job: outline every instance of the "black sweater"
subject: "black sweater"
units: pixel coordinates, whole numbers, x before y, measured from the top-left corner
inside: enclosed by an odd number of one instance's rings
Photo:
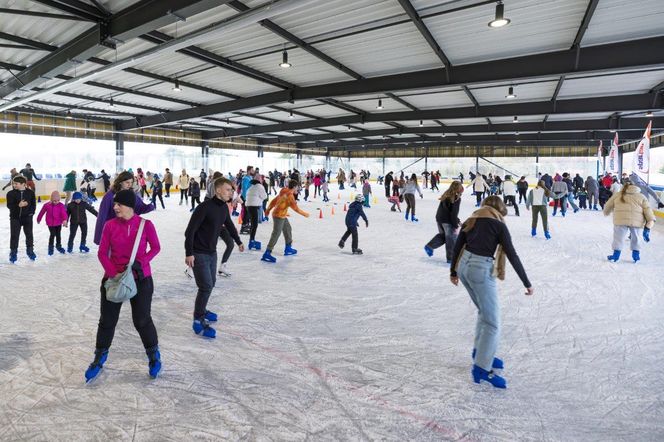
[[[71,225],[80,224],[87,224],[87,220],[86,211],[88,211],[94,215],[98,217],[98,212],[91,206],[87,202],[82,201],[78,204],[72,201],[67,206],[67,212],[69,220]]]
[[[212,254],[216,253],[217,244],[222,225],[227,229],[231,236],[238,245],[242,244],[236,228],[229,214],[228,205],[217,197],[213,197],[198,205],[192,215],[185,231],[185,250],[186,256],[191,256],[198,253],[207,254]]]
[[[460,225],[460,221],[458,217],[460,206],[460,198],[452,203],[447,200],[440,201],[438,209],[436,215],[436,222],[443,224],[450,224],[456,229]]]
[[[506,225],[502,222],[498,220],[487,218],[478,218],[473,229],[466,233],[462,229],[456,241],[452,258],[452,263],[456,263],[460,253],[464,245],[466,250],[476,255],[488,257],[493,257],[497,247],[500,243],[508,259],[526,288],[531,287],[530,283],[520,260],[512,244],[511,237]],[[451,276],[458,276],[452,265],[451,272]]]
[[[20,219],[29,217],[34,215],[36,208],[36,200],[34,192],[31,189],[27,188],[24,190],[19,190],[13,189],[6,193],[6,198],[7,206],[10,212],[10,219]],[[19,207],[19,203],[23,200],[27,201],[28,205],[24,207]]]

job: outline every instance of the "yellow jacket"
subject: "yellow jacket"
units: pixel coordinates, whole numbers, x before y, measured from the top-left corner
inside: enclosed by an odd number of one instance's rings
[[[288,215],[288,209],[291,208],[302,216],[309,217],[309,213],[302,210],[298,207],[294,195],[294,189],[282,188],[278,196],[273,199],[269,204],[265,213],[266,217],[274,208],[273,218],[286,218]]]

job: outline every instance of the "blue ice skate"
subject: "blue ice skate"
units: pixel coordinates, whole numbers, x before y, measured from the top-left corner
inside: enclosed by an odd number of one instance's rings
[[[201,320],[194,320],[192,326],[193,330],[196,334],[207,338],[214,339],[216,336],[216,330],[210,326],[207,320],[199,321]]]
[[[9,255],[9,259],[10,263],[15,263],[17,260],[17,252],[15,251],[11,251]]]
[[[33,250],[28,250],[26,253],[30,260],[35,261],[37,257]]]
[[[614,250],[612,255],[607,256],[607,258],[609,261],[616,262],[619,260],[621,253],[621,251],[619,250]]]
[[[545,231],[544,234],[546,239],[549,240],[551,239],[551,235],[550,235],[549,231]]]
[[[49,246],[48,249],[47,253],[50,257],[51,256],[54,254],[54,248],[53,246]]]
[[[531,231],[531,236],[535,237],[537,234],[537,230],[536,228],[532,228]]]
[[[261,259],[261,261],[269,262],[272,263],[276,263],[277,261],[277,259],[273,256],[271,254],[271,250],[267,249],[264,253]]]
[[[146,349],[146,353],[148,357],[149,361],[148,367],[149,373],[150,378],[155,379],[159,374],[161,370],[162,366],[160,358],[160,354],[158,346],[155,346],[150,348]]]
[[[80,244],[79,251],[82,253],[87,253],[89,252],[89,248],[86,246],[82,244],[81,246]]]
[[[411,221],[413,222],[417,222],[419,221],[418,218],[417,218],[413,215],[411,215]]]
[[[635,263],[639,261],[640,259],[640,251],[638,250],[633,250],[632,253],[632,258],[634,262]]]
[[[492,385],[497,388],[505,389],[507,385],[506,386],[506,381],[504,378],[493,373],[493,371],[487,371],[477,365],[473,365],[472,372],[472,376],[475,383],[480,384],[482,380],[489,382]]]
[[[504,364],[502,360],[496,357],[495,356],[492,364],[492,368],[497,369],[502,369],[504,368]],[[472,358],[474,361],[476,354],[476,349],[473,349],[472,354]]]
[[[205,319],[209,322],[217,322],[218,320],[218,315],[215,313],[208,310],[206,310],[205,317]]]
[[[285,246],[284,253],[285,256],[295,255],[297,254],[297,250],[293,248],[292,247],[289,243]]]
[[[59,253],[64,254],[66,253],[65,249],[61,247],[56,247],[56,249]]]
[[[433,256],[434,252],[434,250],[430,247],[427,245],[425,245],[424,248],[425,252],[429,257]]]
[[[97,348],[95,351],[95,357],[93,361],[89,366],[85,373],[86,383],[88,383],[95,379],[99,374],[103,368],[103,366],[107,359],[108,355],[108,348]]]

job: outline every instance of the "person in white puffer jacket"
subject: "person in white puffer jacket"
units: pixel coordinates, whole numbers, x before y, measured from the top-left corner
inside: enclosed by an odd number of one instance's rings
[[[246,194],[246,200],[245,204],[251,221],[249,249],[261,250],[261,242],[255,241],[255,237],[259,220],[259,211],[263,204],[263,200],[267,200],[268,196],[263,185],[259,180],[254,179],[250,181],[250,186]]]
[[[514,208],[516,216],[520,216],[519,209],[516,200],[516,190],[517,192],[516,184],[512,180],[511,175],[506,175],[504,180],[502,183],[501,188],[505,205],[509,206],[510,201]]]

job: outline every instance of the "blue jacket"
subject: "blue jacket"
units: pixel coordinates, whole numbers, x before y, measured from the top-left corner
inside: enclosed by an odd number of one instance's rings
[[[347,214],[346,213],[345,223],[347,227],[358,227],[358,220],[361,216],[367,224],[368,220],[364,212],[362,203],[358,201],[354,201],[354,202],[350,204]]]

